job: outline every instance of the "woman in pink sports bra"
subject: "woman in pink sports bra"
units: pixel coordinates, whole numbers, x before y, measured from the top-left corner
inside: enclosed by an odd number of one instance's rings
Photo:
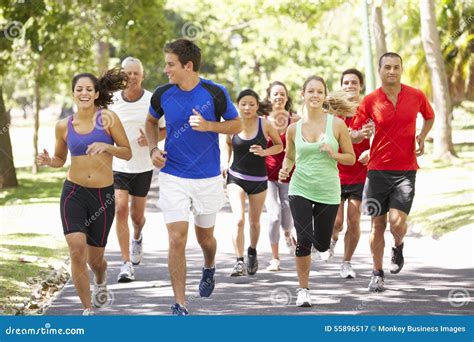
[[[45,148],[37,157],[37,164],[57,168],[65,164],[69,148],[71,155],[71,164],[63,188],[60,204],[62,225],[70,253],[72,278],[75,288],[84,308],[83,315],[93,315],[92,304],[96,307],[102,306],[108,302],[107,283],[107,264],[104,255],[108,234],[113,221],[115,212],[112,164],[112,157],[128,160],[132,157],[130,145],[123,127],[118,117],[114,112],[107,110],[107,105],[112,104],[112,92],[126,88],[127,76],[118,68],[107,71],[101,79],[89,73],[76,75],[72,80],[73,98],[78,111],[68,118],[58,121],[55,128],[56,141],[54,155],[51,157]],[[91,297],[88,264],[94,274],[94,290]]]

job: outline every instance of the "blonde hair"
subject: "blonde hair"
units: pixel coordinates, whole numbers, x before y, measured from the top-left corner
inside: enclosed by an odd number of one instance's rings
[[[358,103],[350,100],[348,92],[342,91],[336,91],[328,94],[325,100],[323,105],[333,114],[346,117],[353,116],[358,106]]]
[[[344,91],[339,91],[333,92],[328,94],[327,87],[326,83],[323,78],[319,76],[314,75],[307,78],[304,83],[302,89],[303,93],[305,92],[308,84],[313,80],[320,82],[323,84],[326,97],[323,103],[323,108],[335,115],[344,116],[344,117],[353,116],[358,106],[358,103],[351,101],[348,94]],[[304,110],[304,104],[303,106],[303,112]]]

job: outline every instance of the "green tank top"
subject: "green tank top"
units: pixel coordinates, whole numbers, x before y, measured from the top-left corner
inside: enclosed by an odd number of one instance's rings
[[[295,160],[295,169],[290,182],[289,191],[289,195],[297,195],[316,202],[326,204],[339,204],[341,200],[341,191],[339,175],[336,161],[330,157],[326,152],[320,152],[320,149],[324,143],[329,144],[334,151],[338,153],[339,145],[334,135],[333,128],[334,115],[328,114],[326,125],[325,134],[320,141],[312,143],[304,141],[302,135],[302,119],[296,123],[295,146],[296,157]]]

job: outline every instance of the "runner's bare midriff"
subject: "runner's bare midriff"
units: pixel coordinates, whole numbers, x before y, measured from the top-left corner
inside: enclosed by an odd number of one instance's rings
[[[105,153],[101,153],[93,156],[85,155],[72,157],[71,162],[71,166],[69,170],[67,179],[72,182],[84,187],[95,188],[100,188],[107,187],[113,184],[112,159],[112,155]]]

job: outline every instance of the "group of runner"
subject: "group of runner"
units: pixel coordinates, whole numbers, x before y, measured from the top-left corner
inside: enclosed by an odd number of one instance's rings
[[[309,279],[312,255],[331,259],[343,225],[345,204],[347,200],[347,229],[344,240],[344,254],[340,272],[342,278],[356,278],[350,262],[359,240],[361,209],[372,218],[370,245],[373,258],[373,270],[368,290],[378,292],[384,290],[383,254],[385,230],[388,222],[394,239],[390,269],[391,273],[399,273],[403,266],[403,239],[407,230],[406,222],[414,196],[417,165],[416,157],[424,153],[424,141],[433,124],[434,113],[426,97],[421,91],[401,83],[402,57],[390,51],[379,58],[379,70],[382,86],[361,100],[360,96],[364,83],[362,73],[354,68],[342,72],[341,83],[344,93],[329,94],[324,79],[318,76],[310,76],[301,87],[303,109],[301,117],[293,113],[293,102],[284,83],[271,82],[263,102],[253,89],[245,89],[237,96],[237,110],[224,87],[199,76],[201,49],[192,41],[180,39],[165,45],[165,73],[170,81],[151,93],[141,87],[145,75],[139,59],[127,57],[121,67],[110,70],[100,79],[89,73],[76,75],[72,81],[73,96],[78,112],[56,124],[56,143],[53,157],[45,150],[37,156],[39,165],[62,167],[70,150],[71,163],[61,196],[60,209],[64,233],[70,250],[72,279],[86,315],[94,314],[93,307],[101,307],[107,300],[107,263],[104,257],[105,246],[114,217],[123,263],[117,277],[118,283],[135,280],[134,266],[141,262],[146,200],[154,168],[159,169],[159,203],[168,232],[168,267],[175,300],[171,308],[172,315],[189,315],[185,305],[186,255],[189,215],[193,212],[196,236],[204,257],[199,295],[208,298],[215,288],[215,259],[217,244],[213,234],[217,215],[225,200],[222,176],[226,178],[228,198],[233,212],[233,241],[236,258],[231,276],[254,275],[259,267],[257,248],[260,232],[260,216],[265,205],[269,216],[268,231],[273,257],[266,270],[280,271],[279,241],[281,229],[289,250],[295,257],[298,282],[296,306],[311,306]],[[245,198],[249,201],[250,243],[244,256]],[[219,134],[226,134],[227,165],[220,166]],[[424,120],[420,133],[416,136],[416,117],[420,112]],[[87,264],[94,273],[94,287],[91,295]],[[130,252],[129,215],[133,225],[132,247]],[[164,151],[158,147],[158,142],[166,138]],[[296,238],[291,234],[294,225]]]

